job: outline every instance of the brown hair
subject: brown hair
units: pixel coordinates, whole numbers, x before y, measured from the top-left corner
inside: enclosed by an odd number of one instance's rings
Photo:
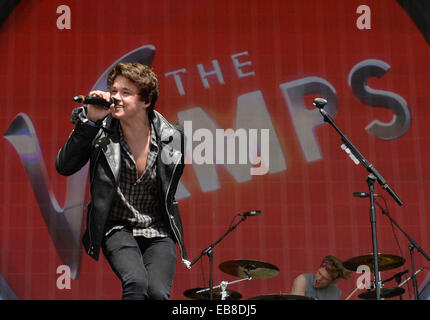
[[[156,75],[149,66],[145,65],[135,62],[130,62],[126,63],[120,62],[113,67],[109,73],[107,80],[107,85],[110,92],[116,77],[120,75],[128,79],[137,85],[139,89],[140,100],[150,104],[149,108],[152,110],[155,106],[155,102],[157,101],[159,93],[159,86],[158,79]]]
[[[334,256],[325,256],[322,261],[321,266],[325,268],[329,273],[333,280],[337,279],[338,278],[348,279],[352,276],[352,272],[344,268],[343,264],[341,260]],[[328,268],[325,267],[327,266]]]

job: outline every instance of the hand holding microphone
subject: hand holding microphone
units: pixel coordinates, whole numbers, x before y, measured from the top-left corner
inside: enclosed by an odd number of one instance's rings
[[[96,122],[106,117],[111,111],[110,107],[117,105],[117,100],[111,97],[109,92],[100,91],[99,89],[95,91],[91,91],[89,96],[75,96],[74,99],[76,102],[85,103],[87,107],[87,118],[92,121]]]

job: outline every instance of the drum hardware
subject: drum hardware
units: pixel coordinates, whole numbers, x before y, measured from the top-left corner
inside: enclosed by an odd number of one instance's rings
[[[397,288],[382,288],[382,287],[385,283],[395,279],[398,284],[400,283],[401,276],[408,272],[408,270],[407,270],[400,272],[385,280],[380,281],[381,287],[381,288],[380,298],[388,298],[400,295],[400,299],[405,290],[394,290]],[[376,290],[371,290],[376,288],[375,287],[375,280],[371,282],[373,283],[367,291],[359,295],[358,297],[365,299],[376,299]],[[345,300],[349,300],[355,293],[357,290],[361,289],[358,285],[348,296]],[[403,282],[403,284],[407,282],[407,280]],[[399,289],[402,285],[398,285]],[[410,276],[409,279],[411,278]]]
[[[212,299],[209,292],[211,288],[196,288],[187,290],[183,293],[187,297],[196,300],[238,300],[242,298],[242,295],[238,292],[232,290],[226,289],[220,286],[212,288]]]
[[[280,272],[279,268],[272,264],[260,261],[254,260],[232,260],[223,262],[219,266],[220,270],[230,275],[236,276],[242,278],[263,279],[271,278],[277,276]]]
[[[384,271],[393,269],[401,266],[405,263],[405,259],[401,257],[395,255],[389,254],[384,254],[378,253],[378,261],[379,271]],[[374,272],[374,260],[373,254],[364,255],[355,257],[343,262],[343,266],[347,269],[351,271],[356,271],[359,266],[366,265],[369,267],[372,272]]]
[[[225,300],[229,295],[229,294],[226,290],[228,285],[233,284],[244,281],[248,280],[248,281],[252,279],[249,275],[247,278],[236,280],[230,282],[226,281],[221,281],[221,283],[217,286],[213,287],[213,289],[217,289],[220,288],[221,300]],[[197,294],[209,291],[211,289],[209,288],[206,288],[196,291],[196,295]]]
[[[391,223],[395,225],[408,240],[409,242],[408,248],[410,253],[412,270],[412,275],[413,285],[415,296],[415,300],[419,300],[418,287],[416,276],[414,257],[414,250],[416,249],[423,255],[426,260],[430,262],[430,258],[427,254],[414,240],[409,234],[405,232],[395,220],[390,216],[389,212],[382,207],[379,203],[375,201],[375,202],[381,209],[383,213],[387,216]]]
[[[218,286],[206,288],[197,288],[185,290],[184,295],[192,299],[204,300],[211,299],[211,289],[212,291],[212,298],[216,300],[234,300],[239,299],[243,296],[235,291],[227,290],[227,286],[233,284],[254,279],[265,279],[277,276],[279,272],[279,268],[272,264],[255,260],[231,260],[223,262],[219,266],[219,268],[222,272],[241,278],[230,282],[226,281],[222,281]]]
[[[390,298],[402,295],[405,291],[403,288],[397,287],[383,287],[385,288],[381,288],[380,294],[380,298]],[[358,297],[362,299],[376,299],[376,290],[369,290],[369,291],[359,294]]]
[[[400,226],[390,215],[388,211],[386,210],[375,200],[376,205],[379,206],[383,213],[389,218],[390,222],[398,228],[409,241],[410,243],[408,247],[410,252],[411,261],[412,269],[412,275],[405,281],[399,284],[399,288],[412,278],[413,281],[413,285],[415,296],[415,300],[419,300],[418,290],[418,286],[416,276],[422,269],[415,271],[414,254],[414,250],[416,249],[430,262],[430,257],[426,253]],[[397,256],[391,255],[378,254],[378,259],[373,259],[377,260],[377,264],[381,264],[380,270],[384,271],[398,267],[404,264],[405,259]],[[348,260],[343,263],[344,267],[352,271],[357,270],[358,266],[362,265],[366,265],[370,267],[373,271],[375,270],[374,263],[371,261],[372,259],[371,255],[365,255],[367,256],[356,257]],[[377,274],[380,274],[375,272],[375,279]],[[382,282],[378,281],[378,285]],[[399,283],[398,279],[395,280]]]

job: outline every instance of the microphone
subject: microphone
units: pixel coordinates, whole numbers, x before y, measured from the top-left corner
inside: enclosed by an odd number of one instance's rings
[[[387,279],[381,282],[384,283],[390,281],[394,279],[396,279],[396,282],[399,283],[400,283],[401,276],[409,272],[409,270],[405,270],[405,271],[400,272]]]
[[[78,95],[73,98],[74,101],[80,103],[90,104],[95,105],[100,105],[104,107],[105,109],[109,109],[110,105],[113,104],[116,106],[118,102],[116,98],[111,97],[109,101],[107,101],[103,98],[94,96],[90,96]]]
[[[313,105],[320,109],[323,109],[327,103],[327,100],[322,98],[315,98],[313,102]]]
[[[403,275],[409,272],[409,270],[404,270],[406,271],[400,272],[398,273],[393,276],[398,284],[400,283],[402,275]]]
[[[408,277],[408,278],[403,281],[403,282],[398,285],[398,287],[401,287],[406,283],[413,277],[411,276]],[[417,274],[421,272],[424,268],[424,267],[416,271],[414,275],[416,276]]]
[[[246,216],[244,217],[251,216],[255,216],[261,214],[261,210],[254,210],[250,211],[237,214],[240,216]]]
[[[366,197],[370,197],[370,194],[369,193],[361,192],[354,192],[353,195],[355,197],[365,198]],[[374,193],[375,198],[376,197],[378,197],[381,195]]]

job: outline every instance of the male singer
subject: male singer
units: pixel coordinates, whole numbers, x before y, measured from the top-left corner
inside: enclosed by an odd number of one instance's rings
[[[88,104],[74,110],[72,120],[76,125],[69,138],[57,155],[56,164],[57,171],[63,175],[72,175],[90,161],[90,186],[91,200],[88,206],[86,230],[83,239],[84,246],[88,254],[97,261],[101,248],[112,269],[122,282],[122,299],[169,299],[176,263],[176,242],[179,247],[182,260],[186,263],[186,253],[184,243],[182,225],[177,203],[174,196],[184,168],[183,143],[183,129],[170,123],[154,109],[159,93],[159,86],[156,74],[147,66],[137,63],[119,63],[110,70],[107,82],[109,92],[97,91],[90,92],[90,96],[102,98],[109,102],[111,97],[117,100],[107,109],[102,106]]]

